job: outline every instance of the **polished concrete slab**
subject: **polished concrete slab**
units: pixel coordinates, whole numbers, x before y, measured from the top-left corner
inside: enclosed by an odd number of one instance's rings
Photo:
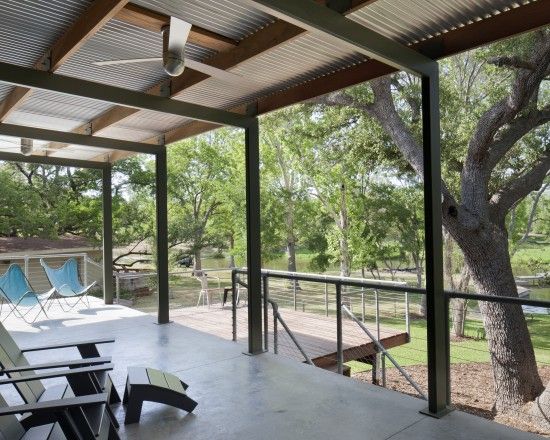
[[[493,439],[516,440],[539,439],[536,435],[524,433],[457,411],[438,421],[418,413],[425,407],[425,401],[343,377],[327,371],[268,353],[252,357],[242,354],[244,346],[174,323],[161,326],[155,324],[155,317],[119,306],[105,306],[98,301],[90,308],[67,314],[52,310],[49,319],[30,326],[10,318],[4,324],[22,346],[101,337],[116,337],[116,344],[101,347],[102,355],[113,355],[116,366],[113,376],[115,384],[122,392],[127,366],[150,366],[173,373],[189,384],[188,394],[200,403],[193,414],[151,403],[145,403],[140,423],[121,427],[120,434],[123,439],[237,439],[241,440],[278,439],[443,439],[458,440]],[[42,361],[78,356],[74,350],[68,349],[59,353],[33,354],[32,361]],[[123,421],[123,407],[118,406],[116,415]]]

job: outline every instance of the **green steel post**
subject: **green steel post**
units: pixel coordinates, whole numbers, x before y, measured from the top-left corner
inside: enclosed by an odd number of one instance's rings
[[[436,417],[440,417],[448,412],[448,401],[450,381],[449,376],[449,336],[446,301],[444,293],[443,274],[442,237],[442,201],[440,147],[439,79],[438,69],[436,67],[430,75],[422,77],[423,139],[425,233],[426,269],[427,320],[428,378],[428,389],[429,405],[426,413]]]
[[[247,251],[248,285],[248,353],[255,354],[263,352],[262,323],[262,305],[261,248],[260,219],[260,180],[259,157],[259,128],[258,119],[254,119],[254,123],[245,129],[246,198]]]
[[[112,268],[113,254],[113,248],[112,209],[112,168],[110,164],[104,167],[102,171],[102,194],[103,216],[103,294],[105,304],[113,304],[113,272]]]
[[[157,256],[158,299],[158,324],[164,324],[169,323],[169,289],[168,244],[167,239],[168,229],[167,206],[167,154],[165,146],[160,146],[155,160],[156,170],[156,226]]]

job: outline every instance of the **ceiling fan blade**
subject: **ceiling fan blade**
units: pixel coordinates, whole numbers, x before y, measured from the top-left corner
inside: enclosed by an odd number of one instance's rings
[[[189,34],[191,30],[192,26],[191,24],[182,20],[172,16],[170,19],[169,33],[168,46],[168,51],[175,53],[179,53],[183,54],[185,46],[187,42]]]
[[[219,79],[225,82],[241,86],[253,86],[258,84],[253,81],[238,74],[226,71],[203,63],[189,59],[185,60],[186,67],[200,72],[210,76],[214,78]]]
[[[162,61],[162,58],[158,57],[159,58],[140,58],[130,59],[114,60],[110,60],[93,62],[92,64],[95,65],[99,66],[118,65],[138,63],[147,62],[157,62]]]

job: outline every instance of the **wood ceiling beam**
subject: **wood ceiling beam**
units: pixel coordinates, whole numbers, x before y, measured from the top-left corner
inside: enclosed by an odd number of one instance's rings
[[[170,20],[170,16],[158,13],[134,4],[128,4],[117,13],[114,19],[125,22],[150,31],[160,33],[163,27],[169,25]],[[239,43],[232,39],[197,26],[192,26],[188,39],[189,42],[194,44],[221,52],[227,51],[236,47]]]
[[[231,50],[217,54],[202,62],[213,66],[225,70],[236,66],[280,45],[290,41],[306,31],[282,20],[275,20],[274,22],[266,26],[250,36],[240,41],[239,45]],[[93,133],[98,133],[111,125],[115,124],[136,113],[138,110],[131,110],[115,106],[90,122],[77,128],[76,132],[85,132],[91,125]],[[197,84],[209,78],[209,76],[187,68],[180,76],[172,79],[169,85],[170,96],[175,96],[192,86]],[[365,4],[369,4],[376,0],[350,0],[349,9],[346,13],[351,13]],[[162,89],[166,87],[166,83],[156,85],[147,92],[153,94],[159,94]]]
[[[533,3],[509,10],[493,17],[456,29],[427,40],[409,46],[433,59],[440,59],[482,46],[493,42],[545,26],[550,23],[550,0],[539,0]],[[395,72],[396,69],[374,60],[369,60],[360,64],[282,91],[256,101],[259,116],[260,115],[328,93],[348,87]],[[167,144],[218,128],[218,125],[201,122],[192,122],[170,130],[164,135]],[[234,112],[243,112],[243,105],[230,110]]]
[[[35,69],[54,72],[91,37],[96,33],[128,3],[128,0],[95,0],[82,16],[67,29],[67,30],[53,45],[50,49],[34,66]],[[15,87],[0,105],[0,122],[2,122],[28,98],[32,92],[31,89],[23,87]]]

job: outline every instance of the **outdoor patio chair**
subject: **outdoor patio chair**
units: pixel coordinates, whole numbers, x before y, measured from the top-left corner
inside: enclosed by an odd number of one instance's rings
[[[113,440],[119,438],[118,434],[107,417],[102,417],[107,397],[104,393],[92,395],[51,400],[39,403],[10,406],[0,394],[0,438],[10,440],[62,440],[83,439],[90,440],[94,439],[107,440]],[[22,415],[22,420],[18,419],[16,415]]]
[[[111,357],[101,357],[96,345],[114,342],[114,339],[99,339],[23,348],[20,348],[3,325],[0,325],[0,375],[5,374],[9,377],[18,377],[22,375],[28,377],[42,370],[56,368],[80,368],[98,366],[111,363]],[[113,384],[107,369],[95,371],[92,378],[93,383],[85,377],[76,375],[67,378],[76,395],[98,392],[105,392],[109,397],[109,403],[120,403],[120,397]],[[31,365],[24,354],[32,352],[48,352],[68,348],[76,348],[80,355],[81,359],[65,360],[58,360],[51,362]],[[40,399],[46,389],[40,382],[32,382],[28,385],[22,384],[16,386],[17,390],[24,401],[30,403]]]
[[[102,390],[96,374],[109,371],[114,368],[113,363],[105,363],[86,366],[73,366],[69,368],[53,369],[61,366],[59,362],[22,367],[5,368],[1,371],[9,378],[0,379],[0,385],[13,385],[25,403],[31,407],[39,407],[53,400],[62,400],[76,397],[101,396],[102,407],[95,410],[93,416],[97,420],[108,418],[113,432],[120,427],[109,405],[110,395]],[[26,428],[42,424],[43,420],[41,414],[35,415],[31,413],[20,419],[22,424]],[[46,389],[41,381],[54,378],[65,378],[67,383],[49,386]],[[79,361],[82,364],[99,362],[96,360],[85,359]],[[40,370],[52,370],[45,373]],[[17,413],[21,414],[26,412],[22,411]]]
[[[20,266],[16,264],[12,264],[0,278],[0,314],[5,302],[10,310],[8,314],[2,318],[2,322],[12,314],[22,319],[29,324],[34,323],[41,313],[48,319],[44,304],[54,293],[55,289],[42,293],[35,292]],[[32,320],[27,320],[27,316],[37,307],[38,311]]]
[[[55,290],[57,296],[66,300],[70,298],[79,298],[68,310],[64,309],[60,301],[60,305],[65,312],[73,308],[81,301],[85,300],[88,307],[90,306],[87,295],[89,291],[98,283],[94,281],[91,285],[85,286],[80,282],[78,271],[78,264],[75,258],[69,258],[60,268],[52,268],[41,258],[40,263],[44,269],[50,283]]]
[[[197,308],[200,304],[202,298],[203,305],[211,305],[211,298],[213,290],[217,290],[219,295],[220,293],[219,288],[209,288],[207,274],[203,272],[197,272],[195,277],[201,284],[201,288],[198,299],[197,304]],[[221,295],[220,298],[221,301]]]

